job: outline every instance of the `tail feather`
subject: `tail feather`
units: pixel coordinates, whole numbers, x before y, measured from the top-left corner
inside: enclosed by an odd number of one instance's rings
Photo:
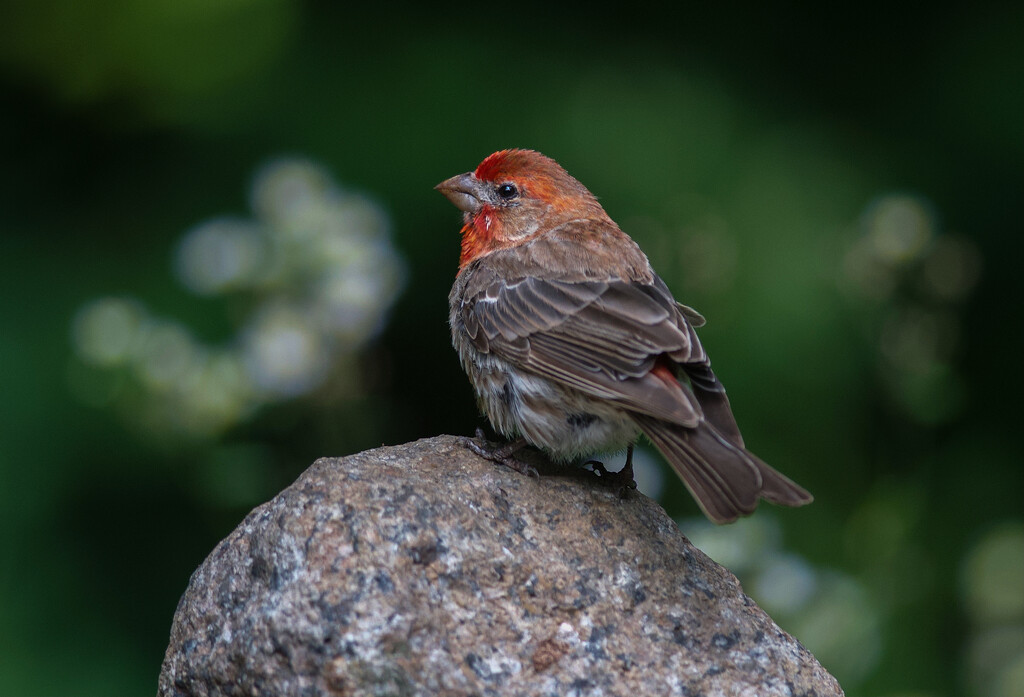
[[[682,366],[694,394],[699,403],[707,421],[724,437],[741,448],[746,447],[731,409],[730,403],[724,387],[712,370],[708,362],[703,363],[689,363]]]
[[[662,453],[681,478],[708,518],[719,524],[731,522],[754,511],[760,499],[787,506],[801,506],[814,499],[808,492],[743,448],[733,443],[707,421],[703,421],[695,428],[689,428],[636,413],[633,417],[642,431]]]
[[[797,507],[812,503],[813,495],[802,487],[764,462],[751,452],[745,451],[758,468],[762,476],[763,483],[760,495],[762,499],[778,505]]]

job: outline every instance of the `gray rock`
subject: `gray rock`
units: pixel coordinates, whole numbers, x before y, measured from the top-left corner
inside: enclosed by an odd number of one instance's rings
[[[476,457],[457,437],[443,436],[345,457],[319,459],[291,486],[250,514],[197,569],[177,609],[159,682],[159,695],[334,695],[357,696],[452,695],[817,695],[842,695],[840,687],[805,648],[775,625],[743,592],[735,577],[692,546],[657,503],[639,494],[623,500],[594,482],[571,476],[529,478]]]

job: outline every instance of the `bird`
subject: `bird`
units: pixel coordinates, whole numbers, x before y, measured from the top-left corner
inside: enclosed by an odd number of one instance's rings
[[[498,447],[472,446],[479,454],[523,472],[536,473],[516,455],[529,444],[557,463],[573,463],[600,453],[626,450],[626,463],[618,473],[609,473],[601,463],[592,461],[596,475],[618,484],[621,492],[635,487],[632,465],[633,446],[641,433],[663,454],[709,520],[722,525],[754,512],[760,499],[791,508],[812,502],[810,493],[747,450],[727,396],[694,329],[706,323],[700,313],[678,302],[639,246],[611,219],[595,196],[553,159],[530,149],[505,149],[489,155],[474,170],[447,179],[434,187],[463,213],[459,269],[449,297],[449,320],[453,345],[474,389],[478,405],[495,430],[510,441]]]

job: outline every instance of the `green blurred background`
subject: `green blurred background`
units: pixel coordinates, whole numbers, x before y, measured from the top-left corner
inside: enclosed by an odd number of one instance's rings
[[[700,545],[739,574],[749,592],[836,674],[850,695],[1024,695],[1024,519],[1020,437],[1022,325],[1019,273],[1024,145],[1024,5],[994,2],[904,6],[878,2],[804,8],[749,2],[637,8],[619,15],[594,5],[367,6],[270,0],[60,0],[0,3],[0,69],[3,164],[0,183],[0,694],[152,694],[175,605],[193,569],[252,507],[274,495],[315,459],[442,433],[470,434],[482,423],[448,340],[446,298],[457,264],[459,215],[431,186],[504,147],[531,147],[554,157],[601,198],[608,212],[642,245],[677,296],[708,316],[701,336],[730,394],[748,445],[817,495],[811,508],[769,510],[727,528],[709,530],[682,489],[650,452],[643,482]]]

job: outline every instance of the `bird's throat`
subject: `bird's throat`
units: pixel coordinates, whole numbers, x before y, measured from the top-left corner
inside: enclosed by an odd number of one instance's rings
[[[500,237],[498,216],[489,207],[485,207],[470,218],[462,229],[460,264],[460,270],[476,259],[503,246],[499,244]]]

